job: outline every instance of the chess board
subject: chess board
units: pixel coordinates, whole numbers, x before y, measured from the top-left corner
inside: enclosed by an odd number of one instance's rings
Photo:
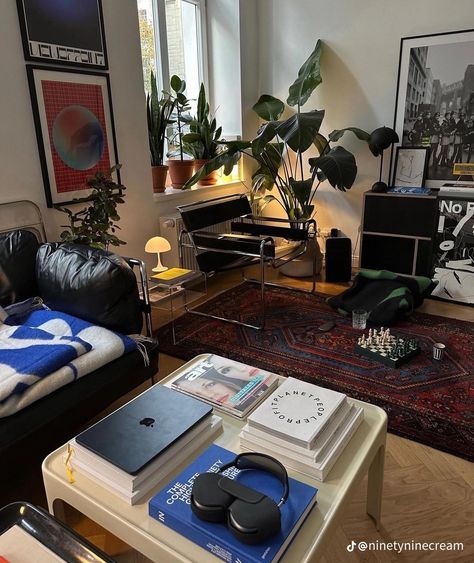
[[[420,353],[420,347],[418,342],[413,340],[409,341],[403,338],[390,335],[382,341],[380,338],[378,342],[375,341],[369,344],[361,345],[359,342],[355,347],[355,352],[359,354],[381,363],[390,367],[397,368],[415,356]]]

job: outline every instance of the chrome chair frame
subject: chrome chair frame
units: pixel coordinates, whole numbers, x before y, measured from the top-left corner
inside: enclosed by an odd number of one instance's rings
[[[145,319],[146,335],[151,338],[153,334],[151,311],[151,307],[148,284],[148,277],[145,263],[141,260],[127,257],[123,257],[133,271],[136,266],[138,269],[140,292],[140,300],[142,303],[142,308]]]
[[[298,224],[303,226],[307,233],[307,238],[300,240],[301,244],[278,258],[269,256],[265,251],[267,246],[274,246],[274,239],[270,236],[260,236],[259,253],[253,252],[221,249],[210,246],[206,246],[201,243],[197,245],[193,238],[193,231],[182,229],[179,235],[179,255],[181,266],[183,258],[182,248],[192,248],[197,257],[200,251],[211,252],[218,252],[242,257],[248,259],[217,270],[205,272],[206,277],[210,277],[221,271],[243,268],[242,274],[245,281],[259,284],[261,301],[261,324],[246,323],[237,319],[232,319],[204,312],[185,306],[185,310],[190,313],[258,330],[264,330],[266,321],[265,292],[265,286],[284,288],[290,288],[286,285],[265,280],[265,266],[269,263],[275,270],[307,252],[308,241],[316,236],[316,223],[314,219],[303,221],[292,221],[288,219],[267,217],[256,217],[249,213],[232,219],[243,223],[247,221],[261,224],[267,222],[277,223]],[[247,196],[234,194],[216,198],[204,200],[177,207],[180,213],[191,207],[233,199]],[[260,264],[260,279],[250,278],[245,278],[245,267],[254,264]],[[314,293],[316,288],[316,259],[313,259],[312,286],[310,290],[292,287],[291,289],[307,293]],[[200,238],[205,238],[207,233],[199,231]],[[209,233],[209,237],[215,236],[215,233]]]

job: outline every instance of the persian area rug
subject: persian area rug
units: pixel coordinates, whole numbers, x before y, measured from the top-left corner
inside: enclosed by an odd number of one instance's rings
[[[178,344],[172,345],[171,324],[166,325],[157,332],[162,352],[186,360],[202,353],[213,353],[287,376],[291,376],[345,393],[349,396],[381,406],[388,414],[389,430],[394,433],[470,460],[474,459],[473,407],[474,403],[474,323],[419,313],[391,328],[393,334],[419,340],[421,348],[420,354],[396,370],[354,353],[354,347],[361,333],[352,327],[351,320],[341,316],[328,306],[323,295],[313,295],[280,288],[266,288],[267,317],[266,330],[259,331],[187,313],[175,321]],[[259,286],[249,283],[244,283],[213,298],[200,306],[199,310],[241,320],[248,323],[257,323],[260,310]],[[432,344],[439,341],[446,345],[446,352],[441,362],[432,358]],[[319,332],[318,327],[331,319],[337,323],[335,328],[325,333]]]

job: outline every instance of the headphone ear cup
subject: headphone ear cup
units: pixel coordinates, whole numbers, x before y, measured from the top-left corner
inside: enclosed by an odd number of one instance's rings
[[[205,521],[217,523],[226,521],[227,511],[233,500],[233,496],[220,489],[218,485],[219,481],[223,478],[221,474],[211,473],[203,473],[196,478],[193,485],[191,497],[191,508],[194,514],[199,518]]]
[[[273,499],[266,496],[256,503],[250,503],[240,500],[235,500],[230,506],[228,510],[228,527],[236,539],[243,543],[251,545],[260,543],[271,537],[280,531],[281,527],[281,514],[278,506]]]

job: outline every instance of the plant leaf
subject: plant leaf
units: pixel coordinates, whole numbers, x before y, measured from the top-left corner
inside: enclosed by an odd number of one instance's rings
[[[357,173],[357,166],[354,156],[347,150],[340,146],[334,147],[324,155],[319,157],[309,159],[309,163],[313,174],[313,179],[317,174],[320,169],[331,185],[336,189],[343,191],[350,189],[354,183]]]
[[[317,133],[313,139],[313,143],[317,150],[320,155],[327,153],[330,149],[331,148],[329,142],[322,134],[318,133]]]
[[[298,202],[302,208],[308,205],[311,195],[311,191],[313,184],[313,178],[309,178],[309,179],[301,181],[297,181],[291,178],[289,183],[292,190],[295,198]]]
[[[256,102],[252,108],[259,117],[267,121],[275,121],[279,119],[283,112],[285,107],[284,103],[280,100],[270,95],[265,94],[260,96],[259,100]]]
[[[275,178],[281,165],[283,157],[284,143],[267,143],[259,157],[260,166],[252,176],[252,186],[255,191],[263,192],[272,189],[274,184]]]
[[[266,123],[258,129],[257,135],[251,144],[252,150],[253,155],[258,156],[264,151],[266,146],[273,140],[277,133],[277,129],[280,122],[276,121],[272,121]]]
[[[181,80],[179,76],[175,75],[173,75],[170,80],[170,84],[172,89],[177,93],[182,92],[181,88],[182,88],[183,81]]]
[[[324,110],[313,110],[313,111],[295,114],[283,122],[280,122],[276,128],[276,132],[282,140],[284,140],[294,152],[298,151],[302,153],[309,149],[313,143],[317,135],[325,114]]]
[[[330,141],[335,142],[339,140],[343,136],[346,131],[349,131],[355,134],[357,138],[368,143],[370,138],[370,134],[363,130],[359,128],[355,127],[349,127],[343,129],[335,130],[330,133],[328,137]]]
[[[298,72],[298,76],[294,83],[290,86],[287,101],[288,106],[302,106],[307,101],[314,90],[322,81],[320,73],[320,60],[322,48],[322,43],[319,39],[313,51]]]
[[[184,142],[191,143],[196,142],[201,140],[201,135],[198,133],[194,133],[190,132],[192,133],[187,133],[183,135],[182,139]]]

